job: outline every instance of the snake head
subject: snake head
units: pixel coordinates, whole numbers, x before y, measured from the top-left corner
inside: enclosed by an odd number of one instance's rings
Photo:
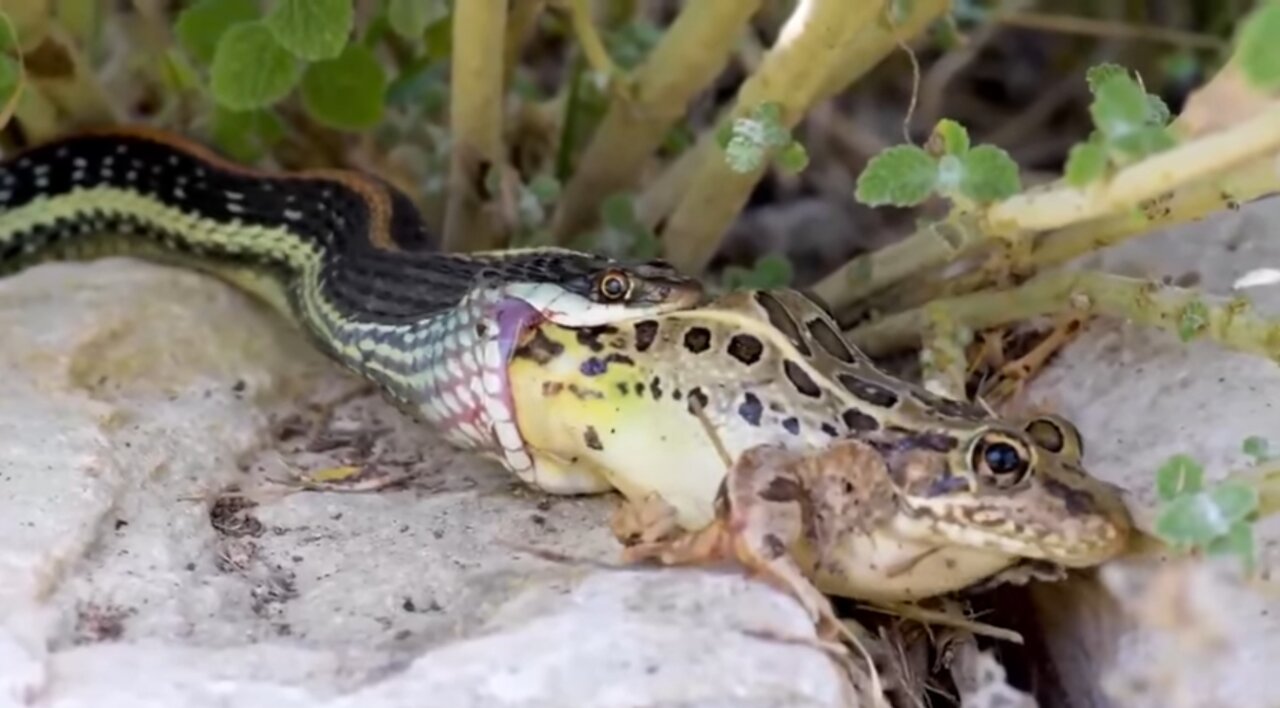
[[[538,313],[538,319],[567,327],[590,327],[604,325],[620,320],[653,316],[698,305],[706,298],[706,292],[700,280],[680,274],[673,266],[658,260],[641,263],[627,263],[571,251],[555,251],[530,262],[534,272],[521,273],[527,277],[511,279],[501,289],[505,297],[520,300]]]

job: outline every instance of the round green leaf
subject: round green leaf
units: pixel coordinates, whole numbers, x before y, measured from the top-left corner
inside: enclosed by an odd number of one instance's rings
[[[1004,150],[991,145],[980,145],[959,157],[963,167],[959,190],[966,196],[979,203],[989,203],[1010,197],[1019,192],[1021,187],[1017,164],[1013,160]]]
[[[228,29],[237,24],[254,21],[258,16],[257,3],[253,0],[199,0],[179,13],[175,26],[175,33],[181,45],[194,59],[203,64],[209,63],[213,58],[220,39]]]
[[[934,129],[933,134],[940,140],[943,153],[950,155],[959,155],[968,151],[971,144],[967,129],[957,121],[945,118],[940,120]]]
[[[278,4],[268,16],[266,22],[280,44],[298,57],[310,61],[315,61],[336,58],[346,46],[353,26],[354,14],[351,0],[278,0]]]
[[[1090,107],[1095,126],[1105,135],[1111,138],[1124,136],[1144,126],[1152,115],[1152,108],[1146,94],[1134,79],[1125,73],[1113,73],[1098,81],[1095,90],[1095,98]]]
[[[411,40],[422,39],[426,29],[433,21],[448,15],[448,9],[442,0],[389,0],[387,15],[391,28],[402,37]]]
[[[936,185],[938,177],[938,166],[934,159],[922,149],[913,145],[897,145],[887,149],[871,159],[857,180],[856,199],[870,206],[892,205],[902,207],[917,205],[927,199]]]
[[[1269,92],[1280,86],[1280,43],[1276,39],[1280,34],[1280,6],[1275,3],[1263,4],[1246,18],[1242,24],[1237,39],[1237,54],[1242,72],[1247,79],[1259,90]]]
[[[337,58],[311,64],[302,77],[301,93],[304,106],[318,121],[334,128],[346,130],[362,130],[374,126],[381,120],[388,81],[384,69],[372,51],[362,45],[352,43]]]
[[[238,112],[220,108],[215,111],[212,129],[212,139],[220,150],[235,160],[246,163],[254,163],[264,155],[285,135],[285,128],[279,117],[270,111],[252,111]]]
[[[799,173],[805,169],[809,163],[809,158],[806,148],[798,141],[792,141],[779,151],[777,159],[780,167],[785,171],[791,173]]]
[[[216,102],[225,108],[241,111],[267,107],[284,98],[299,80],[298,61],[276,41],[271,31],[260,21],[237,24],[227,30],[218,43],[211,67],[211,86]]]
[[[1068,184],[1075,187],[1082,187],[1102,177],[1107,169],[1107,153],[1104,147],[1094,142],[1088,142],[1075,145],[1069,153],[1065,168],[1065,179]]]

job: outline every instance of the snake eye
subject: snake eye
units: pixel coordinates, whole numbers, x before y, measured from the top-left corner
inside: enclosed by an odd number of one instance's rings
[[[973,448],[972,457],[973,466],[980,474],[990,477],[1000,486],[1016,485],[1024,478],[1030,469],[1030,456],[1027,449],[1012,439],[997,435],[987,435],[980,439]]]
[[[609,301],[617,301],[625,298],[630,294],[632,283],[626,274],[616,271],[608,271],[600,278],[597,285],[597,290],[603,299]]]

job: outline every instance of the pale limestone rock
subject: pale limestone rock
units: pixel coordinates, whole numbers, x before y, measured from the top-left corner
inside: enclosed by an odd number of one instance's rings
[[[1276,657],[1280,657],[1280,598],[1271,581],[1245,585],[1231,561],[1164,564],[1134,560],[1111,563],[1100,573],[1103,585],[1076,579],[1075,586],[1036,586],[1035,595],[1054,661],[1073,690],[1070,705],[1098,704],[1106,696],[1118,706],[1280,706],[1280,682],[1274,680]],[[1231,351],[1210,341],[1182,342],[1174,334],[1105,318],[1094,321],[1028,390],[1028,401],[1052,406],[1078,423],[1085,439],[1089,471],[1124,487],[1141,527],[1150,530],[1157,501],[1154,484],[1156,468],[1171,455],[1185,452],[1203,463],[1209,483],[1249,465],[1241,441],[1256,434],[1280,445],[1280,366],[1262,357]],[[1194,224],[1147,236],[1088,258],[1083,267],[1154,278],[1193,275],[1204,290],[1221,295],[1244,294],[1264,316],[1280,317],[1280,284],[1232,292],[1232,283],[1255,268],[1280,267],[1280,243],[1273,230],[1280,217],[1280,200],[1270,199]],[[1265,572],[1275,568],[1280,527],[1272,517],[1257,524],[1258,563]],[[1202,644],[1206,636],[1215,636],[1217,643]]]
[[[202,275],[124,260],[52,265],[0,280],[0,370],[0,579],[0,705],[82,706],[577,705],[838,706],[844,683],[835,663],[815,648],[747,634],[760,631],[811,641],[815,633],[795,601],[733,572],[612,570],[543,560],[521,549],[528,545],[598,562],[615,562],[620,549],[606,528],[614,500],[550,498],[529,491],[495,465],[453,452],[370,393],[349,395],[359,382],[324,359],[282,320],[228,287]],[[268,479],[369,459],[416,476],[405,489],[374,494],[284,493]],[[305,450],[313,432],[282,433],[284,417],[342,399],[327,433],[333,449]],[[240,523],[214,528],[211,500],[234,483],[258,503]]]

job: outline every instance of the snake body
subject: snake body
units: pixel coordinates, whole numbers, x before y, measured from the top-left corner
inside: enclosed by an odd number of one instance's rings
[[[296,321],[333,359],[377,383],[395,401],[433,425],[455,444],[495,455],[522,478],[532,474],[532,463],[515,425],[505,366],[523,332],[543,320],[570,327],[603,325],[620,318],[651,315],[692,306],[703,299],[702,286],[661,262],[628,264],[557,247],[470,253],[442,253],[408,196],[381,180],[358,172],[333,170],[278,174],[244,168],[195,143],[169,134],[141,128],[85,133],[26,150],[0,163],[0,269],[10,272],[47,259],[134,255],[175,262],[211,272],[257,295]]]

